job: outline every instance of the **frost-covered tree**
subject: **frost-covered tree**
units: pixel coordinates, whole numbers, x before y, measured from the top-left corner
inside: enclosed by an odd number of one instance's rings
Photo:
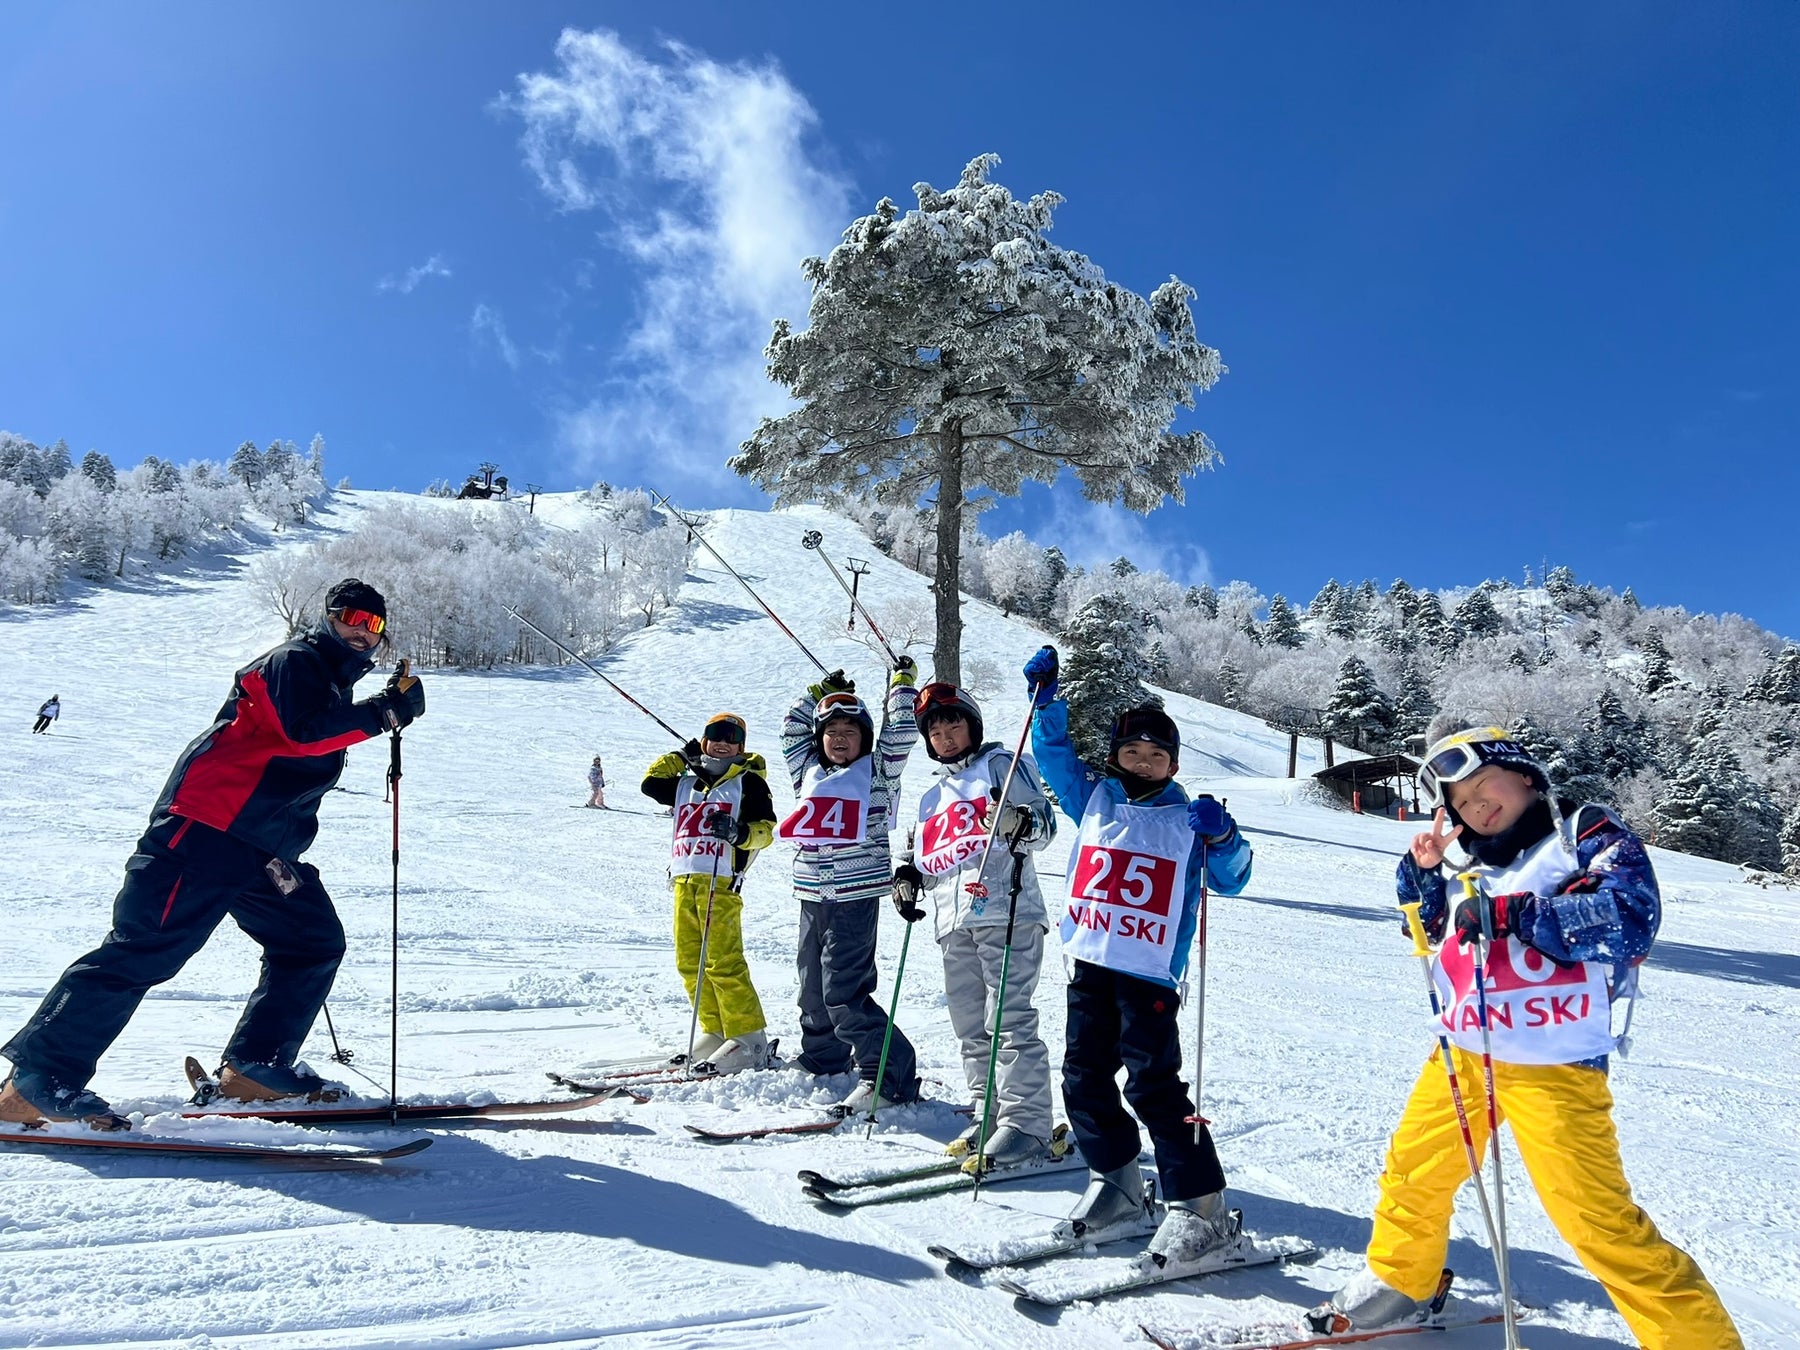
[[[1402,623],[1410,623],[1416,614],[1419,598],[1413,588],[1402,578],[1396,578],[1386,592],[1386,597],[1392,610]]]
[[[1359,613],[1354,592],[1346,587],[1340,587],[1332,598],[1326,617],[1325,627],[1328,634],[1334,638],[1347,641],[1356,637],[1359,629]]]
[[[1277,592],[1270,601],[1268,617],[1263,630],[1264,641],[1271,646],[1287,649],[1297,649],[1304,645],[1305,639],[1298,618],[1284,596]]]
[[[1599,770],[1611,783],[1621,784],[1651,763],[1653,757],[1648,728],[1643,716],[1631,716],[1614,688],[1601,689],[1586,725],[1588,736],[1599,757]]]
[[[96,450],[90,450],[83,458],[80,465],[80,472],[82,476],[93,482],[100,491],[111,492],[115,490],[117,485],[117,473],[112,461],[104,454]]]
[[[1440,598],[1436,593],[1427,591],[1418,595],[1412,623],[1422,641],[1435,650],[1442,651],[1453,645],[1454,634]]]
[[[1796,803],[1788,812],[1783,822],[1780,842],[1783,871],[1790,877],[1800,879],[1800,803]]]
[[[1143,682],[1151,676],[1143,614],[1122,595],[1105,592],[1090,599],[1076,612],[1062,636],[1061,691],[1068,702],[1071,739],[1084,759],[1096,764],[1106,759],[1111,723],[1121,711],[1147,702],[1151,698]]]
[[[1056,600],[1059,589],[1071,571],[1067,559],[1060,547],[1052,545],[1044,550],[1043,557],[1044,574],[1043,585],[1033,610],[1034,615],[1047,619],[1056,612]]]
[[[1190,588],[1185,598],[1187,605],[1197,610],[1209,619],[1218,619],[1220,610],[1220,600],[1217,591],[1207,583]]]
[[[1486,589],[1478,586],[1467,595],[1457,608],[1454,619],[1455,630],[1463,639],[1488,637],[1500,633],[1505,626]]]
[[[1015,612],[1032,613],[1044,590],[1048,576],[1044,552],[1019,530],[994,541],[982,553],[982,568],[988,594],[1001,604],[1003,613],[1009,615]]]
[[[955,188],[915,185],[919,209],[903,213],[888,199],[851,225],[830,255],[803,264],[813,291],[805,330],[778,319],[767,351],[769,375],[799,402],[793,413],[763,420],[730,463],[785,503],[812,499],[832,488],[910,505],[935,494],[937,631],[934,661],[938,678],[955,682],[960,673],[963,514],[979,493],[1017,494],[1026,481],[1053,482],[1064,468],[1074,471],[1089,501],[1119,501],[1141,513],[1184,495],[1183,478],[1216,458],[1204,432],[1170,430],[1174,417],[1224,373],[1217,352],[1198,341],[1189,305],[1194,291],[1173,278],[1144,298],[1109,280],[1089,258],[1051,243],[1049,233],[1059,196],[1048,192],[1021,202],[989,177],[999,158],[988,153],[970,161]]]
[[[1341,588],[1336,579],[1332,578],[1317,592],[1307,606],[1308,617],[1324,620],[1329,615]]]
[[[1639,691],[1653,697],[1670,689],[1678,683],[1663,636],[1658,629],[1652,628],[1647,630],[1640,644],[1643,662],[1639,680]]]
[[[254,487],[262,478],[263,464],[262,455],[253,441],[244,441],[233,453],[226,465],[226,473],[242,482],[247,487]]]
[[[1394,730],[1394,712],[1391,700],[1376,682],[1373,672],[1365,662],[1353,653],[1343,658],[1338,669],[1336,686],[1325,708],[1324,723],[1326,730],[1335,737],[1359,748],[1374,749],[1383,747],[1391,742]]]
[[[1426,672],[1418,662],[1409,660],[1403,663],[1401,667],[1394,709],[1394,729],[1396,736],[1402,738],[1424,734],[1438,709]]]
[[[1244,695],[1244,675],[1236,663],[1227,657],[1220,665],[1218,670],[1219,700],[1223,706],[1235,709],[1242,707]]]

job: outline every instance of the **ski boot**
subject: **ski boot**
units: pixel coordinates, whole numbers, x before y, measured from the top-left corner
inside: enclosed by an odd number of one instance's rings
[[[745,1071],[770,1068],[773,1062],[776,1042],[771,1041],[764,1030],[759,1029],[722,1042],[717,1050],[707,1060],[695,1062],[692,1071],[695,1077],[718,1077]]]
[[[1056,1127],[1049,1139],[1029,1134],[1008,1125],[1001,1125],[995,1131],[979,1155],[966,1157],[960,1170],[967,1175],[986,1174],[991,1171],[1039,1161],[1051,1161],[1065,1156],[1073,1147],[1067,1126]]]
[[[983,1123],[977,1118],[944,1147],[945,1155],[955,1158],[965,1158],[978,1147]]]
[[[1052,1235],[1060,1241],[1099,1241],[1151,1231],[1155,1227],[1156,1211],[1152,1186],[1146,1183],[1135,1159],[1109,1174],[1090,1170],[1090,1184],[1069,1217],[1055,1226]]]
[[[666,1061],[669,1067],[677,1068],[691,1065],[695,1066],[709,1061],[726,1043],[725,1038],[713,1032],[702,1029],[697,1031],[693,1043],[691,1054],[685,1051],[674,1054]]]
[[[78,1121],[97,1131],[108,1132],[129,1131],[131,1122],[114,1112],[105,1100],[87,1089],[71,1089],[60,1087],[43,1075],[15,1070],[0,1089],[0,1122],[35,1129],[54,1123]]]
[[[1306,1313],[1306,1324],[1315,1333],[1324,1335],[1381,1330],[1422,1323],[1442,1311],[1450,1291],[1452,1273],[1448,1268],[1442,1272],[1437,1290],[1429,1300],[1415,1300],[1394,1289],[1366,1268],[1329,1301]]]
[[[909,1092],[904,1095],[891,1098],[884,1095],[878,1096],[875,1083],[864,1079],[839,1103],[828,1108],[828,1114],[840,1119],[870,1115],[893,1106],[907,1104],[919,1100],[919,1083],[915,1078]]]
[[[346,1090],[340,1085],[327,1082],[303,1062],[288,1066],[269,1064],[246,1064],[227,1056],[217,1075],[217,1096],[221,1099],[249,1103],[270,1102],[299,1097],[314,1103],[337,1102]]]
[[[1147,1249],[1137,1260],[1138,1267],[1146,1272],[1205,1266],[1214,1257],[1230,1248],[1241,1236],[1241,1212],[1227,1208],[1224,1191],[1193,1199],[1167,1202],[1166,1211]]]

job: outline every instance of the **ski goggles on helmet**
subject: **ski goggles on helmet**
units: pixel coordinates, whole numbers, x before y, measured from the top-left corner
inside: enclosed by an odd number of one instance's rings
[[[1492,764],[1515,768],[1531,761],[1529,753],[1501,727],[1487,727],[1456,733],[1433,746],[1418,773],[1418,789],[1428,808],[1434,810],[1447,805],[1447,786],[1465,780]]]
[[[956,685],[945,682],[932,682],[919,689],[914,700],[915,717],[921,725],[931,713],[948,714],[966,718],[969,714],[971,701],[966,693]]]
[[[817,703],[814,714],[815,724],[822,728],[828,721],[840,718],[867,719],[869,715],[866,707],[860,697],[851,692],[834,692],[828,694]]]
[[[329,617],[351,627],[362,628],[374,635],[382,635],[385,631],[387,622],[384,616],[367,610],[352,608],[329,611]]]
[[[731,713],[717,713],[710,719],[703,732],[703,740],[726,742],[741,745],[746,741],[747,725],[743,718]]]

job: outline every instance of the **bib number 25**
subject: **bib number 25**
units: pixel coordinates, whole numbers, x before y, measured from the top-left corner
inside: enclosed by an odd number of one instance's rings
[[[1079,900],[1127,907],[1163,916],[1170,913],[1176,868],[1174,860],[1095,845],[1082,847],[1077,860],[1072,894]]]

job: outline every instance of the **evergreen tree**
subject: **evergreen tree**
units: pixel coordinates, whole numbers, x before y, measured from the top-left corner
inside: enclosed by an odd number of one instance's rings
[[[1255,646],[1260,647],[1264,645],[1264,639],[1252,615],[1246,614],[1242,622],[1241,631],[1248,640]]]
[[[1445,613],[1440,597],[1434,592],[1426,591],[1418,595],[1412,626],[1417,632],[1421,640],[1438,651],[1447,650],[1455,644],[1455,634]]]
[[[1783,871],[1790,877],[1800,879],[1800,801],[1789,810],[1784,820],[1780,840]]]
[[[1223,706],[1234,709],[1241,709],[1244,695],[1244,677],[1242,671],[1228,656],[1220,665],[1218,675],[1220,690],[1220,701]]]
[[[1725,858],[1734,832],[1736,806],[1723,782],[1720,769],[1704,748],[1683,742],[1672,752],[1673,763],[1667,777],[1664,794],[1654,807],[1655,841],[1660,846],[1702,857]]]
[[[1347,588],[1339,588],[1331,600],[1326,620],[1326,631],[1330,636],[1343,640],[1350,640],[1356,637],[1359,627],[1359,617],[1353,592]]]
[[[1647,722],[1642,717],[1634,718],[1629,715],[1617,693],[1612,688],[1604,688],[1598,696],[1593,711],[1586,724],[1588,736],[1598,755],[1598,770],[1615,788],[1652,763]]]
[[[1628,610],[1635,613],[1641,611],[1642,607],[1632,588],[1628,586],[1621,597],[1621,601]]]
[[[43,469],[46,477],[52,481],[60,480],[73,471],[73,464],[66,440],[60,439],[42,454]]]
[[[1527,674],[1533,673],[1537,669],[1537,664],[1520,646],[1515,646],[1507,658],[1506,665]]]
[[[263,469],[262,455],[253,441],[244,441],[236,450],[226,464],[226,475],[239,479],[247,487],[254,487],[261,480]]]
[[[1071,738],[1082,758],[1094,764],[1106,760],[1111,724],[1120,711],[1152,701],[1144,682],[1151,674],[1145,641],[1143,614],[1118,593],[1104,593],[1088,600],[1075,612],[1061,638],[1065,652],[1061,674],[1061,691],[1068,701]]]
[[[1220,603],[1218,594],[1214,588],[1209,585],[1202,584],[1198,586],[1191,586],[1186,593],[1185,602],[1188,607],[1197,610],[1210,620],[1215,620],[1219,617]]]
[[[1370,668],[1353,653],[1345,657],[1339,668],[1336,686],[1325,710],[1324,725],[1327,732],[1336,738],[1361,749],[1379,749],[1391,743],[1394,730],[1394,710],[1391,700],[1379,687]]]
[[[1396,736],[1402,738],[1424,734],[1439,709],[1421,664],[1413,660],[1402,664],[1395,708],[1394,722]]]
[[[1114,578],[1122,580],[1137,573],[1140,569],[1126,557],[1122,555],[1109,564],[1109,571]]]
[[[115,467],[106,455],[96,450],[90,450],[83,458],[80,465],[81,474],[94,483],[103,492],[109,493],[117,489],[117,475]]]
[[[1142,514],[1184,494],[1184,479],[1217,456],[1203,431],[1171,431],[1176,416],[1224,373],[1217,352],[1198,341],[1190,305],[1194,292],[1173,277],[1144,298],[1105,278],[1094,261],[1050,241],[1056,193],[1021,201],[989,178],[999,159],[988,153],[969,162],[956,186],[944,191],[917,184],[918,210],[903,213],[888,199],[849,227],[829,255],[802,264],[812,292],[804,331],[779,318],[766,351],[769,377],[797,401],[793,412],[762,420],[730,464],[786,504],[835,488],[889,503],[935,499],[936,536],[934,668],[940,680],[960,680],[962,523],[974,495],[1018,495],[1026,481],[1052,482],[1067,468],[1091,501],[1117,501]]]
[[[1544,586],[1547,595],[1558,607],[1566,610],[1570,609],[1576,598],[1577,586],[1573,571],[1566,566],[1559,566],[1552,569],[1546,574]]]
[[[1270,602],[1267,621],[1264,626],[1264,637],[1267,644],[1278,648],[1297,649],[1304,646],[1305,639],[1298,618],[1282,594],[1277,593]]]
[[[1317,619],[1321,619],[1328,615],[1341,587],[1335,579],[1329,579],[1323,588],[1310,601],[1307,610],[1308,616]]]
[[[1403,578],[1395,578],[1386,594],[1394,613],[1405,623],[1409,623],[1415,617],[1419,601],[1418,595]]]
[[[1639,682],[1639,690],[1647,696],[1654,696],[1676,685],[1678,681],[1660,631],[1656,629],[1648,629],[1639,647],[1644,659]]]
[[[1055,613],[1057,597],[1061,587],[1070,570],[1066,557],[1059,547],[1052,545],[1044,550],[1045,580],[1036,611],[1038,615],[1047,619]]]
[[[1455,614],[1455,628],[1458,634],[1464,638],[1490,637],[1502,631],[1503,623],[1485,587],[1476,587],[1459,605]]]
[[[1800,648],[1790,645],[1785,647],[1779,658],[1775,662],[1765,686],[1766,696],[1770,702],[1788,705],[1800,704]]]

